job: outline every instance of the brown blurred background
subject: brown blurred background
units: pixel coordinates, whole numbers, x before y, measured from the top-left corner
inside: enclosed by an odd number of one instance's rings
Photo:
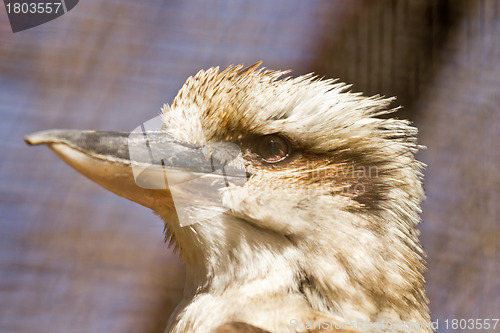
[[[162,332],[172,309],[181,298],[184,274],[182,264],[163,243],[162,222],[144,208],[111,194],[72,170],[45,147],[26,147],[22,136],[35,131],[54,128],[129,130],[157,115],[162,104],[171,101],[186,78],[203,68],[261,61],[271,69],[294,69],[295,75],[313,71],[321,76],[338,78],[353,85],[352,90],[399,97],[394,106],[404,106],[397,116],[412,119],[420,129],[420,143],[429,147],[418,155],[428,165],[425,182],[427,199],[423,206],[422,240],[428,255],[427,289],[434,321],[456,318],[500,318],[499,242],[500,152],[497,141],[500,137],[500,0],[286,0],[221,1],[167,0],[163,1],[85,0],[65,15],[43,25],[12,34],[4,7],[0,6],[0,332]],[[438,332],[453,332],[442,326]]]

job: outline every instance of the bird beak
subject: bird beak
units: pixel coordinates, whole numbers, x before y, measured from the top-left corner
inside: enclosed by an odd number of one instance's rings
[[[241,161],[241,152],[238,146],[230,143],[222,143],[205,147],[180,142],[167,135],[164,131],[132,132],[79,131],[75,130],[50,130],[30,134],[24,138],[29,145],[47,144],[58,156],[75,169],[93,181],[116,194],[155,210],[175,206],[178,216],[186,206],[197,204],[213,205],[214,201],[220,201],[220,188],[234,183],[241,184],[246,180],[246,173],[243,164],[235,161]]]

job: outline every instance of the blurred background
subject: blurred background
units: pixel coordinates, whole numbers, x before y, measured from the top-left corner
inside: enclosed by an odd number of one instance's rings
[[[293,69],[294,76],[309,72],[353,84],[353,91],[399,97],[394,106],[403,105],[396,117],[411,119],[420,130],[419,142],[428,147],[418,155],[427,165],[425,183],[427,198],[423,206],[421,238],[428,255],[427,289],[433,320],[500,318],[499,237],[500,167],[500,48],[500,0],[286,0],[222,1],[168,0],[143,1],[123,0],[83,0],[67,14],[40,26],[13,34],[4,7],[0,6],[0,332],[162,332],[173,309],[181,298],[184,279],[184,266],[163,242],[162,222],[148,210],[104,190],[69,167],[45,147],[27,147],[22,136],[35,131],[60,128],[128,131],[159,114],[162,103],[170,103],[187,77],[204,68],[241,63],[249,65],[261,60],[270,69]],[[453,332],[440,325],[438,332]]]

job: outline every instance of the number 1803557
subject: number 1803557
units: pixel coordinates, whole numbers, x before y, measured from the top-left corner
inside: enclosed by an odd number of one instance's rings
[[[495,329],[499,321],[498,317],[497,319],[448,319],[444,320],[444,322],[446,329],[460,330],[464,330],[469,329],[479,330],[483,329],[484,330]]]
[[[44,14],[42,13],[50,14],[59,12],[59,10],[63,10],[61,2],[48,2],[44,3],[26,2],[17,2],[15,3],[6,3],[6,8],[8,13],[21,14]]]

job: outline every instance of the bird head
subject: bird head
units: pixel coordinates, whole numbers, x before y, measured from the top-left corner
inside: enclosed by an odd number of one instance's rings
[[[222,293],[233,285],[243,286],[256,280],[271,281],[274,276],[282,282],[268,282],[276,290],[285,289],[301,295],[313,309],[351,318],[426,321],[428,316],[423,277],[424,264],[416,226],[419,222],[420,203],[424,196],[421,183],[422,164],[413,157],[417,150],[416,131],[407,121],[378,116],[394,112],[389,107],[393,99],[352,93],[347,85],[309,75],[294,78],[284,77],[288,72],[259,69],[259,63],[249,67],[235,66],[221,71],[217,68],[201,71],[188,79],[171,105],[164,105],[157,128],[142,127],[134,133],[63,131],[44,131],[26,137],[30,144],[46,143],[70,165],[109,190],[152,209],[165,220],[166,238],[179,249],[188,269],[186,293],[192,297],[203,290]]]

